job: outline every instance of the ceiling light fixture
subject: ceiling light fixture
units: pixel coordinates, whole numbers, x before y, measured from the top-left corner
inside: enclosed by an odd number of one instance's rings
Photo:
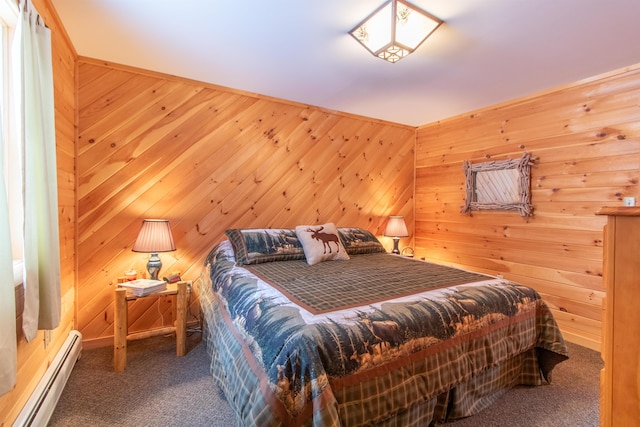
[[[368,50],[375,56],[390,62],[394,63],[413,52],[444,22],[423,10],[403,0],[390,0],[375,11],[353,29],[349,33]]]

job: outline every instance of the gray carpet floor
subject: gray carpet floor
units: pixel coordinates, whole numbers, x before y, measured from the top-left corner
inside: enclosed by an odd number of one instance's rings
[[[551,384],[547,384],[537,387],[519,387],[509,390],[498,403],[471,417],[447,424],[447,427],[480,427],[532,426],[539,427],[599,427],[599,388],[600,374],[603,364],[600,353],[574,344],[567,343],[570,359],[556,366],[553,371]]]
[[[179,358],[175,356],[175,340],[171,337],[157,337],[129,343],[127,369],[120,373],[113,372],[113,347],[85,350],[72,373],[48,426],[231,426],[235,424],[233,413],[211,378],[206,350],[197,333],[189,336],[187,356]],[[599,425],[599,374],[602,364],[600,353],[569,343],[570,359],[554,368],[552,384],[539,387],[521,387],[508,391],[499,403],[474,416],[448,424],[452,427],[487,427],[520,426],[587,427]]]
[[[48,426],[90,426],[94,427],[109,426],[181,426],[233,426],[235,422],[233,413],[215,384],[209,370],[209,363],[205,343],[200,341],[200,333],[195,333],[188,337],[187,355],[178,358],[175,353],[175,339],[171,337],[155,337],[128,343],[126,371],[113,372],[113,346],[84,351],[71,374]]]

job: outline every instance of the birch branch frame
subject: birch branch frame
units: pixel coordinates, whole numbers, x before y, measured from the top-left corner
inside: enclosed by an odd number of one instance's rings
[[[463,167],[465,175],[465,186],[466,190],[465,203],[461,208],[461,213],[470,215],[473,210],[497,210],[516,211],[523,217],[533,216],[533,207],[531,203],[530,176],[530,168],[536,158],[526,151],[520,159],[509,159],[472,164],[467,160],[463,161]],[[478,173],[480,173],[506,170],[516,170],[517,178],[514,183],[503,179],[499,181],[492,180],[490,174],[485,174],[482,181],[489,182],[491,188],[479,187]],[[508,194],[514,194],[510,199]],[[502,173],[501,177],[508,176]],[[478,194],[482,195],[479,200]]]

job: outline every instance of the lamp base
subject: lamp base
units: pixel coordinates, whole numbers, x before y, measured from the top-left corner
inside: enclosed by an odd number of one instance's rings
[[[157,253],[151,253],[150,257],[147,264],[147,271],[148,269],[150,279],[154,280],[158,280],[159,272],[162,266],[161,260]]]
[[[393,238],[394,242],[394,247],[392,251],[392,253],[396,254],[400,254],[399,248],[399,244],[400,238],[395,237]]]

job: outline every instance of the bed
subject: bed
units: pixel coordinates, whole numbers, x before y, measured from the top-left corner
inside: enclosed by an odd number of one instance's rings
[[[504,391],[517,385],[537,386],[550,381],[554,366],[568,358],[566,345],[550,311],[536,291],[507,280],[386,253],[378,240],[368,231],[360,228],[337,228],[332,224],[284,229],[233,229],[226,232],[228,239],[211,248],[198,289],[204,316],[206,346],[211,359],[211,372],[236,415],[238,425],[290,426],[435,425],[472,415],[496,402]]]

